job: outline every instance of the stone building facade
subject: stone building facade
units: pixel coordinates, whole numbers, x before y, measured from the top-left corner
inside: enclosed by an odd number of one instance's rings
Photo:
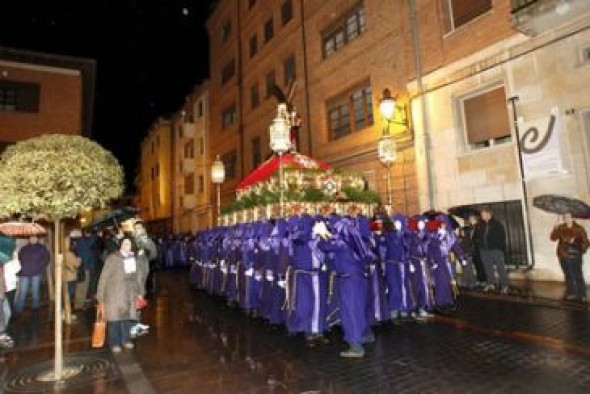
[[[509,245],[508,256],[511,266],[534,268],[525,274],[535,279],[561,280],[562,276],[555,254],[555,245],[549,241],[549,234],[556,221],[556,215],[547,213],[533,206],[532,201],[535,196],[548,193],[562,194],[588,201],[588,138],[590,127],[588,120],[590,84],[587,52],[590,44],[590,10],[580,2],[569,2],[575,8],[567,15],[557,15],[556,1],[544,0],[528,2],[502,0],[486,1],[476,0],[480,8],[468,16],[452,9],[454,1],[442,2],[450,8],[440,7],[440,1],[421,1],[416,8],[420,38],[419,44],[422,69],[421,79],[409,70],[408,89],[412,98],[412,114],[415,125],[420,207],[432,206],[444,210],[453,207],[490,205],[507,227]],[[527,133],[533,126],[539,130],[539,138],[532,141]],[[548,131],[552,133],[550,143],[543,148],[539,144]],[[537,20],[535,31],[523,22],[522,14],[528,14],[526,24]],[[527,154],[527,149],[542,148],[537,155]],[[450,13],[459,21],[458,25],[449,24]]]

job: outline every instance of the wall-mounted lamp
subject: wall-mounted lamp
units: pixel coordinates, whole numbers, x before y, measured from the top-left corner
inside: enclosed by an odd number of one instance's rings
[[[401,105],[397,103],[395,98],[391,95],[391,91],[387,88],[383,90],[383,96],[380,101],[379,107],[382,118],[385,120],[387,130],[384,130],[384,133],[389,132],[388,128],[390,123],[402,125],[409,127],[409,123],[407,113],[407,108],[405,105]]]

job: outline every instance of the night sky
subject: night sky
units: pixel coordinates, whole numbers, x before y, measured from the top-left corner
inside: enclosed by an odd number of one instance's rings
[[[16,0],[3,2],[0,14],[0,46],[66,55],[92,58],[97,61],[97,74],[93,132],[91,137],[115,154],[125,169],[127,186],[131,187],[139,159],[139,145],[149,126],[159,116],[167,116],[178,109],[193,86],[208,77],[208,39],[205,24],[212,0]]]

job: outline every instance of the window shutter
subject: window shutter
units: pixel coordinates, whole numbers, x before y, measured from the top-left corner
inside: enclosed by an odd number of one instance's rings
[[[504,87],[503,86],[480,95],[467,99],[463,100],[466,127],[467,131],[467,137],[469,144],[474,144],[510,135],[510,128]]]

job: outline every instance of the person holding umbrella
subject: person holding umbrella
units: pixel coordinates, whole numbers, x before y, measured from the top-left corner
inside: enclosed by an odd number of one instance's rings
[[[558,241],[556,250],[559,261],[564,274],[566,285],[566,293],[564,299],[570,301],[586,302],[586,286],[582,269],[582,258],[589,246],[589,241],[585,229],[574,221],[571,213],[565,213],[563,216],[563,223],[557,223],[553,229],[550,236],[551,241]]]

